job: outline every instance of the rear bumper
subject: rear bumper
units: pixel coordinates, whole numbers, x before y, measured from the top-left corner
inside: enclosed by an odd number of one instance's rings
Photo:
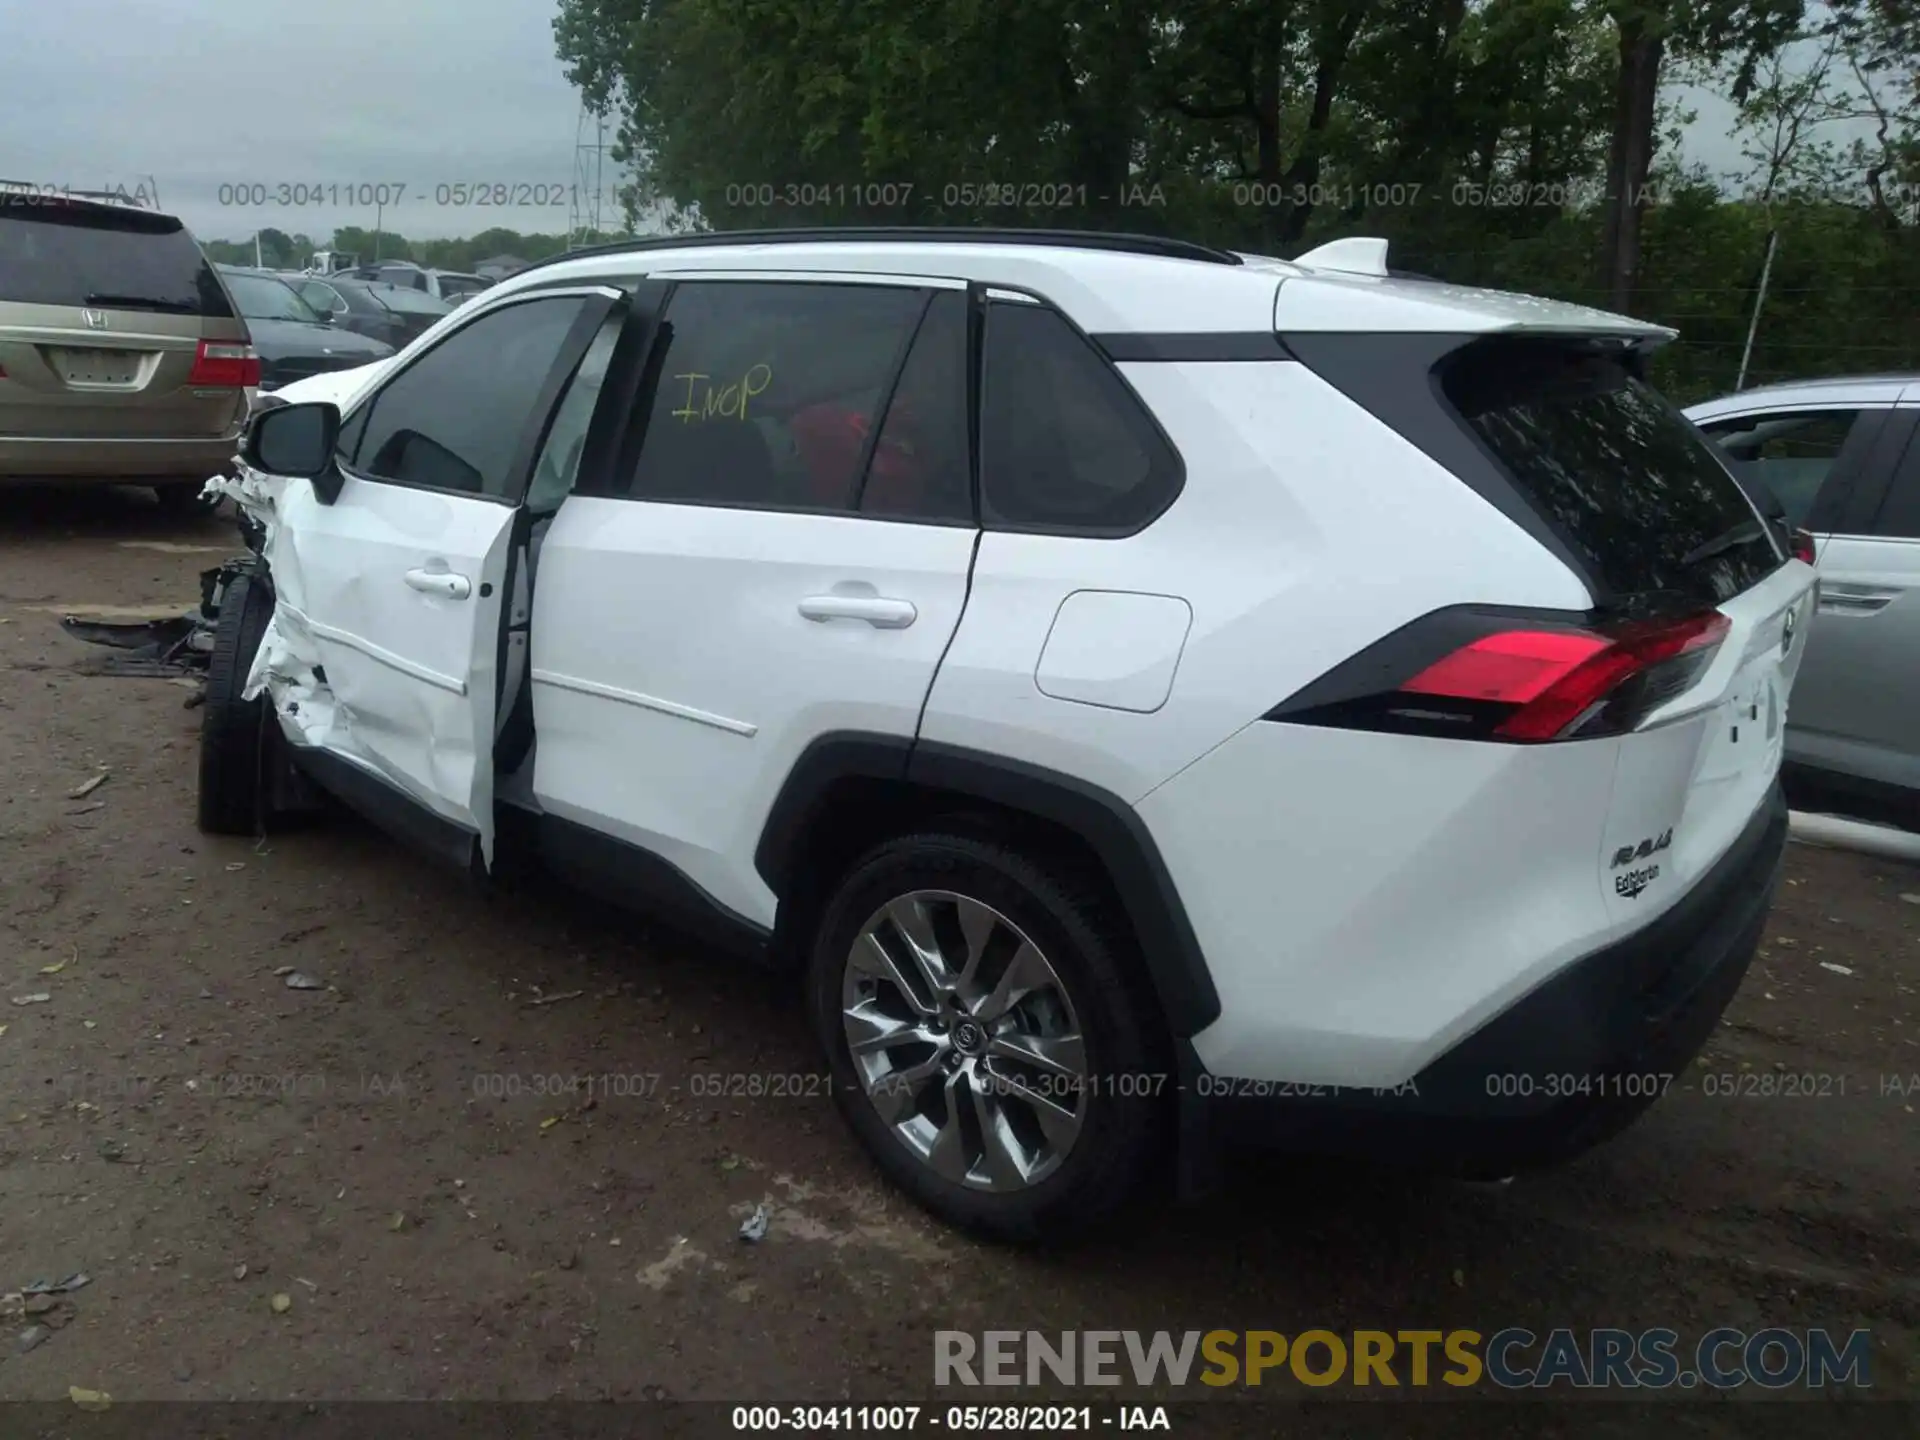
[[[224,472],[233,461],[242,435],[242,414],[227,433],[205,437],[154,439],[127,439],[104,437],[70,437],[50,438],[0,437],[0,483],[50,482],[55,483],[136,483],[156,479],[204,479],[216,472]]]
[[[1186,1139],[1210,1145],[1253,1144],[1384,1159],[1464,1173],[1498,1175],[1558,1163],[1593,1147],[1625,1127],[1672,1086],[1699,1052],[1741,983],[1762,932],[1776,886],[1787,837],[1787,807],[1777,784],[1725,856],[1682,899],[1647,927],[1560,970],[1437,1058],[1404,1085],[1384,1090],[1239,1081],[1209,1076],[1189,1052],[1183,1087]]]

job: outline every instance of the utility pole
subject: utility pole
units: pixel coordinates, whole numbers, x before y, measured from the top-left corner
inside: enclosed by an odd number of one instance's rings
[[[606,119],[604,112],[593,110],[583,98],[576,122],[575,158],[567,246],[569,252],[597,242],[603,232],[601,207],[603,190]]]
[[[1778,242],[1778,229],[1770,229],[1762,268],[1735,386],[1736,393],[1743,389],[1760,317],[1769,285],[1770,273]]]

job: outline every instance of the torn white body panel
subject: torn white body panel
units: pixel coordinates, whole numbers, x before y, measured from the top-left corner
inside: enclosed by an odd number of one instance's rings
[[[335,502],[324,504],[305,479],[265,475],[244,466],[209,487],[233,499],[265,532],[261,550],[274,588],[275,607],[246,681],[247,699],[265,693],[290,744],[319,749],[374,775],[407,799],[478,838],[486,861],[491,862],[496,679],[502,604],[514,508],[494,502],[348,476]],[[333,396],[301,393],[326,375],[283,391],[290,403]]]

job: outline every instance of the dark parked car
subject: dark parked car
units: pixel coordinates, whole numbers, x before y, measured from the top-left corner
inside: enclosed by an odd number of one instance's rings
[[[260,389],[267,392],[315,374],[354,367],[395,354],[395,346],[338,328],[300,296],[287,282],[268,272],[220,266],[224,283],[245,320],[260,361]]]
[[[455,308],[452,304],[420,291],[359,280],[338,275],[324,278],[304,275],[286,275],[285,280],[315,311],[331,316],[334,326],[401,348]]]

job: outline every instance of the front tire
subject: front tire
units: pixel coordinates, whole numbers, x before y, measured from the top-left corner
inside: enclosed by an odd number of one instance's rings
[[[218,508],[219,498],[206,499],[203,495],[203,482],[196,481],[184,483],[170,483],[153,486],[160,512],[169,518],[188,519],[211,514]]]
[[[1081,1234],[1133,1194],[1163,1143],[1172,1087],[1160,1054],[1152,1000],[1131,958],[1131,942],[1098,886],[991,841],[956,834],[921,833],[886,842],[857,861],[824,908],[808,969],[809,1009],[832,1072],[836,1104],[884,1174],[923,1206],[955,1226],[996,1239],[1033,1242]]]
[[[269,587],[256,575],[239,575],[230,581],[222,597],[205,684],[199,764],[198,821],[200,830],[212,834],[255,835],[263,826],[268,727],[272,722],[265,696],[246,701],[241,693],[275,604]]]

